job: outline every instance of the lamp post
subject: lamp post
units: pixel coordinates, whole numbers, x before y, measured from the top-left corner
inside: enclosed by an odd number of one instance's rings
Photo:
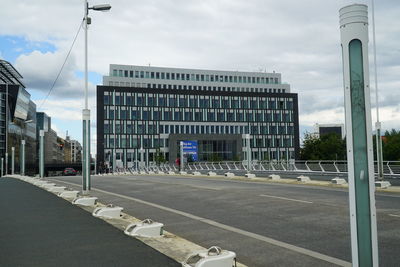
[[[83,126],[83,149],[82,172],[83,176],[82,187],[84,193],[90,190],[90,111],[88,107],[88,25],[91,24],[91,20],[88,16],[89,10],[100,11],[107,11],[111,9],[111,6],[108,4],[95,5],[90,8],[87,0],[84,0],[84,19],[85,41],[85,106],[82,112]]]
[[[29,123],[33,122],[33,120],[27,120],[22,123],[26,124],[24,126],[24,134],[22,135],[21,142],[21,171],[20,171],[22,176],[26,175],[25,174],[25,148],[26,140],[25,142],[26,129],[26,125]]]
[[[6,130],[5,137],[5,175],[9,174],[8,173],[8,108],[9,110],[8,101],[8,95],[9,87],[7,82],[6,84],[6,110],[5,114],[6,126],[5,132]]]
[[[141,158],[140,168],[142,168],[143,170],[144,164],[144,150],[142,146],[140,149],[140,158],[141,156],[140,160]]]
[[[11,164],[11,175],[14,175],[15,157],[15,147],[12,147],[12,151]]]
[[[344,89],[347,149],[349,194],[352,263],[352,267],[379,266],[378,257],[377,223],[376,218],[374,174],[371,117],[369,77],[368,42],[368,9],[366,5],[354,4],[340,8],[340,31],[343,63]]]
[[[248,174],[251,170],[251,155],[250,138],[250,134],[246,134],[245,139],[246,139],[246,143],[247,165],[247,172]]]
[[[378,177],[379,181],[384,179],[383,170],[383,154],[382,147],[381,128],[381,124],[379,116],[379,107],[378,90],[377,71],[376,48],[375,27],[374,4],[374,0],[371,1],[372,15],[373,44],[374,66],[374,74],[375,90],[376,112],[376,120],[375,127],[376,133],[375,131],[376,141],[376,150],[377,156],[376,154],[377,163]]]
[[[180,171],[184,171],[184,142],[182,141],[180,141],[180,164],[179,168],[180,166]]]
[[[40,138],[39,141],[39,177],[42,178],[44,177],[44,130],[40,130],[39,133]]]
[[[112,167],[113,175],[116,171],[116,144],[117,140],[116,131],[116,111],[117,113],[116,106],[116,92],[114,89],[113,96],[113,103],[114,107],[113,118],[113,129],[114,137],[112,155]]]

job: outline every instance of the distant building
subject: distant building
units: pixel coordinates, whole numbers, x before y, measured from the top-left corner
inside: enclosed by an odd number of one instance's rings
[[[76,140],[70,140],[71,148],[71,159],[73,163],[81,162],[82,147],[80,143]]]
[[[40,130],[44,130],[44,164],[54,164],[68,162],[68,156],[66,161],[65,153],[65,149],[67,146],[67,151],[69,146],[63,138],[59,137],[55,131],[51,127],[51,118],[46,113],[42,112],[36,112],[37,122],[37,137],[39,141]],[[39,154],[39,148],[38,151]]]
[[[345,133],[344,124],[320,124],[316,123],[314,127],[314,135],[317,137],[319,137],[326,134],[335,133],[340,136],[341,140],[342,139],[345,137]]]
[[[179,142],[187,140],[197,141],[198,161],[225,160],[243,160],[247,152],[245,148],[245,137],[249,134],[252,158],[257,160],[276,159],[296,159],[299,152],[298,95],[290,92],[290,85],[282,83],[280,73],[226,71],[155,67],[111,64],[109,76],[103,76],[103,86],[97,86],[97,162],[113,163],[113,156],[115,152],[115,167],[120,161],[124,167],[131,167],[143,158],[148,162],[155,162],[160,154],[172,164],[179,156]]]
[[[71,163],[72,161],[72,146],[70,142],[70,138],[67,133],[66,139],[62,139],[63,143],[64,161],[66,163]]]
[[[10,63],[4,60],[0,60],[0,147],[0,156],[5,159],[5,163],[10,171],[11,166],[11,151],[13,146],[15,150],[15,172],[18,172],[20,167],[20,150],[22,146],[22,140],[25,140],[25,154],[26,172],[33,172],[32,168],[36,168],[36,151],[37,147],[36,128],[36,105],[30,99],[30,94],[26,91],[24,83],[22,81],[23,77]],[[6,152],[8,156],[6,159]]]

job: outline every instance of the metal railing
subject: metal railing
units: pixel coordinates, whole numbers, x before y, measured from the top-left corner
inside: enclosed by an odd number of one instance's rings
[[[347,167],[347,161],[330,161],[326,160],[322,161],[296,161],[292,160],[288,161],[278,161],[274,160],[272,161],[252,161],[249,167],[246,161],[235,161],[213,162],[191,162],[186,165],[186,169],[192,171],[212,170],[241,171],[258,171],[281,172],[289,171],[292,172],[325,173],[338,174],[346,174],[348,170]],[[384,161],[384,175],[391,176],[400,176],[400,161]],[[375,169],[375,173],[377,173],[377,165],[376,161],[374,165]]]
[[[248,167],[247,161],[235,161],[213,162],[190,162],[185,165],[185,170],[190,172],[197,171],[241,171],[248,172],[252,171],[279,172],[317,173],[326,174],[347,174],[347,161],[331,161],[327,160],[321,161],[296,161],[292,160],[288,161],[279,161],[274,160],[270,161],[252,161]],[[147,166],[143,166],[136,168],[116,168],[115,173],[112,173],[112,168],[105,172],[105,174],[136,174],[142,172],[150,173],[151,172],[158,173],[162,172],[167,173],[171,171],[175,172],[179,172],[179,167],[174,164],[165,163],[159,164],[152,163]],[[400,161],[384,161],[384,166],[383,170],[385,176],[390,176],[394,178],[400,178]],[[375,173],[377,175],[377,163],[374,163]]]

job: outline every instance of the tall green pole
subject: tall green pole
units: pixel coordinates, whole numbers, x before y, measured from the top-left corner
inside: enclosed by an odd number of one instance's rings
[[[21,140],[21,175],[24,176],[25,174],[25,140]]]
[[[39,148],[39,177],[42,178],[44,177],[44,130],[40,130]]]
[[[12,147],[12,151],[11,162],[11,174],[14,175],[15,165],[15,147]]]
[[[349,189],[350,219],[351,230],[352,262],[354,267],[367,267],[378,266],[377,226],[376,221],[375,194],[372,136],[372,125],[370,99],[368,47],[368,10],[366,5],[354,4],[340,9],[340,27],[343,64],[345,106],[347,150]]]
[[[376,121],[375,125],[376,133],[376,155],[377,163],[378,177],[379,181],[384,179],[383,166],[383,153],[382,148],[381,127],[381,123],[379,117],[379,107],[378,88],[377,69],[376,48],[375,27],[374,4],[374,0],[371,1],[372,15],[372,24],[373,40],[373,44],[374,66],[374,73],[375,89],[376,111]]]

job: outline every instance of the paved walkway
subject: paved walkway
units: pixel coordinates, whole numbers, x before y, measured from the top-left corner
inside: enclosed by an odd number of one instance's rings
[[[146,245],[138,240],[124,235],[122,231],[118,230],[100,219],[91,216],[91,214],[48,192],[30,184],[22,181],[10,178],[0,178],[0,266],[83,266],[136,266],[140,267],[155,266],[181,266],[180,264]]]

